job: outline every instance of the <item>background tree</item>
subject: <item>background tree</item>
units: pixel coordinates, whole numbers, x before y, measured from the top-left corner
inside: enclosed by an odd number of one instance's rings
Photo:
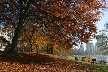
[[[106,8],[106,4],[105,0],[68,0],[3,0],[0,4],[1,4],[0,7],[1,12],[0,13],[0,22],[4,22],[5,25],[11,25],[14,29],[14,36],[13,36],[11,48],[10,52],[13,53],[17,53],[17,47],[18,39],[19,39],[21,34],[23,31],[23,27],[27,25],[27,23],[33,24],[37,24],[38,27],[43,30],[43,31],[47,36],[51,37],[54,41],[54,42],[59,41],[61,41],[62,44],[64,49],[69,49],[73,46],[71,45],[77,44],[75,43],[79,41],[84,42],[88,42],[90,37],[91,36],[95,37],[96,29],[95,23],[100,19],[100,9],[104,9]],[[54,44],[54,43],[52,45],[56,46]]]
[[[31,51],[35,52],[33,51],[37,52],[45,45],[46,45],[49,39],[48,38],[45,34],[42,33],[41,29],[40,29],[36,26],[35,25],[31,25],[31,26],[25,28],[25,26],[23,30],[24,30],[21,36],[19,43],[19,48],[22,49],[20,48],[24,49],[27,49],[28,47],[29,51],[29,52],[33,52]],[[23,47],[24,47],[25,48],[23,48]]]
[[[108,54],[108,37],[106,33],[102,32],[99,36],[98,34],[98,40],[100,40],[97,44],[98,48],[101,48],[98,50],[102,51],[103,54]]]

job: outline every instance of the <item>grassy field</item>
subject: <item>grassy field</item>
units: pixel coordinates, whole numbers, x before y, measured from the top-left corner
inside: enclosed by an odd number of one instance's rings
[[[91,68],[94,68],[99,71],[104,72],[108,72],[108,66],[100,66],[94,65],[90,65]]]
[[[66,56],[67,59],[71,60],[75,60],[75,57],[70,56]],[[82,58],[80,57],[78,59],[80,62]]]
[[[89,63],[88,63],[90,68],[93,68],[99,71],[100,72],[108,72],[108,66],[103,66],[103,64],[101,65],[94,65],[96,64],[92,65]],[[75,61],[75,57],[69,56],[65,57],[70,60]],[[81,58],[78,58],[78,61],[81,61]]]

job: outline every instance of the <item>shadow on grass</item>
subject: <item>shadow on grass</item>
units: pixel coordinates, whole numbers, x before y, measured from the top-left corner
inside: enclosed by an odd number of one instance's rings
[[[55,62],[55,60],[52,56],[51,58],[49,55],[34,53],[20,53],[17,55],[6,53],[0,53],[0,61],[7,62],[18,62],[22,64],[28,64],[32,63],[37,64],[45,64],[43,65],[53,62]]]

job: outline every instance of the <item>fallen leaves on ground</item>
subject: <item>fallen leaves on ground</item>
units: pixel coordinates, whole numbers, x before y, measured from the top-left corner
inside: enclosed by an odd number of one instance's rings
[[[95,69],[91,68],[86,64],[81,63],[74,61],[67,60],[67,59],[56,55],[46,54],[30,53],[20,53],[17,55],[15,55],[7,53],[1,53],[0,56],[0,72],[98,72]]]

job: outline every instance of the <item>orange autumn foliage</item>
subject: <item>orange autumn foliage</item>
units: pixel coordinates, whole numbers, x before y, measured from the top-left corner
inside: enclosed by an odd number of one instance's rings
[[[45,35],[50,39],[49,42],[56,48],[58,47],[57,43],[61,45],[63,49],[68,49],[72,48],[73,45],[76,45],[77,42],[83,42],[87,43],[90,39],[90,37],[95,37],[93,38],[97,37],[95,36],[97,32],[96,23],[101,17],[101,10],[103,10],[107,8],[106,4],[106,0],[37,0],[21,0],[19,3],[19,0],[10,0],[8,1],[6,0],[6,2],[3,2],[0,7],[1,13],[0,11],[0,16],[2,16],[0,20],[0,22],[5,22],[7,26],[8,25],[9,25],[15,28],[16,32],[14,35],[15,36],[17,36],[17,33],[19,37],[17,37],[17,39],[14,36],[13,38],[17,40],[21,35],[20,33],[23,33],[23,26],[26,28],[30,28],[28,27],[32,25],[36,26],[37,25],[39,29],[41,29],[43,34]],[[17,43],[16,41],[15,43],[13,39],[12,45],[14,46],[13,42],[14,43],[18,44]]]

